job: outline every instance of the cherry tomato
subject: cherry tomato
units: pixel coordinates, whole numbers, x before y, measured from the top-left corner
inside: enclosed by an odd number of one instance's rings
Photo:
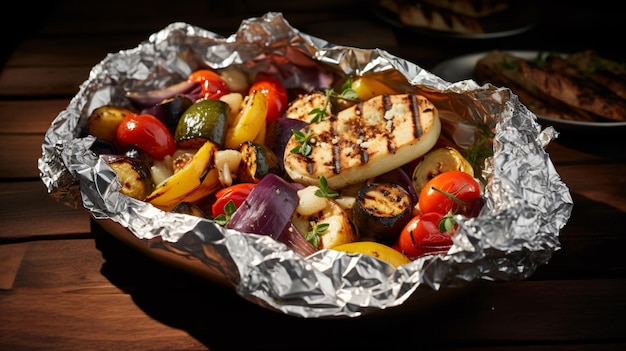
[[[282,116],[282,115],[286,108],[288,103],[288,97],[286,89],[280,80],[270,76],[261,76],[253,83],[249,89],[249,93],[254,90],[261,91],[266,97],[268,104],[268,110],[266,118],[266,122],[271,122]]]
[[[431,254],[446,253],[452,245],[452,233],[439,231],[439,224],[445,215],[435,212],[429,212],[413,217],[402,230],[397,242],[393,247],[412,259],[425,254]]]
[[[473,217],[477,215],[482,203],[479,184],[477,180],[466,172],[453,170],[441,173],[436,176],[426,183],[420,193],[418,203],[419,208],[422,213],[437,212],[445,215],[451,212],[455,214],[462,214],[468,217]]]
[[[246,198],[252,189],[256,185],[253,183],[239,183],[225,188],[221,189],[215,193],[216,199],[211,208],[213,217],[216,217],[224,213],[225,215],[224,208],[228,202],[232,200],[237,209]]]
[[[148,114],[136,114],[132,113],[125,116],[119,125],[116,131],[117,142],[123,147],[131,145],[136,147],[144,151],[153,158],[161,160],[166,156],[171,155],[176,151],[176,143],[174,138],[166,126],[157,118]]]
[[[231,93],[226,82],[220,75],[213,71],[208,69],[201,69],[196,71],[195,71],[188,77],[188,81],[200,83],[201,87],[201,97],[209,99],[218,99],[222,96],[226,94]]]

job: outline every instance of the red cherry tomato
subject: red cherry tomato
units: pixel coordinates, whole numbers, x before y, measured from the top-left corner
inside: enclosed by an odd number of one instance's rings
[[[215,193],[216,199],[211,208],[213,217],[216,217],[222,214],[225,214],[224,208],[228,202],[232,200],[237,209],[246,198],[252,189],[256,184],[252,183],[239,183],[225,188],[221,189]]]
[[[128,114],[119,125],[116,131],[117,142],[123,147],[131,145],[136,147],[142,150],[155,159],[162,159],[166,156],[171,155],[176,151],[176,141],[165,125],[157,118],[148,114]]]
[[[453,243],[451,237],[453,233],[439,231],[439,224],[445,215],[435,212],[429,212],[413,217],[407,224],[401,232],[397,242],[394,248],[403,253],[410,258],[414,259],[421,255],[430,254],[446,253]]]
[[[222,96],[226,94],[231,93],[226,82],[220,75],[213,71],[208,69],[202,69],[193,72],[188,78],[188,81],[196,82],[201,85],[201,97],[209,99],[218,99]]]
[[[268,103],[268,112],[266,117],[266,121],[271,122],[282,116],[282,115],[286,108],[288,103],[288,97],[286,89],[280,80],[270,76],[261,76],[249,87],[249,92],[254,90],[261,91],[266,98]]]
[[[468,217],[472,217],[476,216],[482,205],[480,190],[480,186],[477,180],[467,173],[460,171],[447,171],[439,174],[426,183],[420,193],[418,202],[419,208],[422,213],[437,212],[445,215],[451,212],[455,214],[462,214]]]

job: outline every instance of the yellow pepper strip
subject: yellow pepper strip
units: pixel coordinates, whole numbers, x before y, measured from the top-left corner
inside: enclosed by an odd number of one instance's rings
[[[390,95],[398,93],[393,89],[377,79],[365,76],[361,76],[354,79],[352,83],[351,87],[357,94],[360,100],[364,101],[379,95],[387,94]]]
[[[386,245],[377,242],[369,241],[357,241],[332,247],[333,250],[352,253],[359,253],[372,256],[390,264],[396,268],[401,265],[406,264],[411,262],[410,259],[400,252]]]
[[[253,141],[256,143],[261,144],[265,144],[265,140],[267,131],[267,123],[263,123],[259,132]]]
[[[218,171],[214,166],[215,153],[218,149],[217,145],[210,141],[207,141],[199,148],[190,161],[180,170],[157,185],[153,192],[144,199],[146,201],[161,209],[168,211],[172,209],[181,201],[195,201],[216,191],[221,187],[218,177]]]
[[[257,136],[266,123],[266,117],[268,109],[266,97],[259,91],[254,90],[244,99],[243,106],[233,123],[227,130],[226,134],[225,147],[232,149],[237,149],[242,142],[249,141],[253,141]]]

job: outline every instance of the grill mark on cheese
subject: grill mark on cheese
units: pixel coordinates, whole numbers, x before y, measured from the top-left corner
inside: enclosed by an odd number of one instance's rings
[[[413,114],[414,128],[414,134],[415,138],[420,138],[423,132],[422,130],[420,121],[421,117],[421,110],[419,104],[416,97],[412,94],[410,97],[412,116]]]
[[[367,152],[367,150],[362,148],[362,142],[357,144],[358,150],[360,155],[361,163],[364,164],[369,161],[369,155]],[[359,135],[358,140],[364,141],[367,137],[364,127],[361,123],[362,119],[360,118],[357,121],[359,122],[356,130]],[[356,116],[359,118],[362,114],[363,103],[361,101],[357,106],[355,112]]]
[[[332,154],[333,164],[332,168],[334,173],[337,174],[341,171],[341,161],[340,163],[341,154],[340,139],[335,139],[340,137],[337,131],[337,120],[336,116],[332,116],[331,121],[332,121],[330,131],[333,138],[330,142],[333,142],[333,152]]]
[[[387,141],[387,148],[390,153],[394,153],[395,151],[395,144],[392,139],[392,138],[388,136],[390,135],[393,130],[394,126],[393,125],[393,119],[389,120],[387,120],[387,127],[384,129],[386,133],[385,138]],[[383,98],[383,112],[384,110],[383,116],[386,116],[387,112],[391,110],[392,108],[391,99],[389,95],[384,95]]]

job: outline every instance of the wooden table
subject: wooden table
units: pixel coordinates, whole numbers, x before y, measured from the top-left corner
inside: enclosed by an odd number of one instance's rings
[[[318,349],[355,347],[385,349],[398,348],[532,350],[613,350],[626,348],[626,265],[623,258],[626,247],[626,155],[623,148],[624,130],[589,136],[585,131],[564,133],[547,148],[559,174],[571,190],[575,205],[569,222],[560,235],[562,249],[525,281],[486,283],[411,311],[394,315],[344,320],[301,319],[272,312],[241,299],[234,292],[146,256],[114,238],[94,222],[86,211],[60,205],[48,195],[36,169],[44,135],[54,117],[70,102],[92,67],[108,53],[134,46],[173,21],[185,21],[227,36],[235,31],[243,19],[272,10],[282,11],[294,27],[334,43],[362,47],[380,47],[427,68],[456,55],[495,48],[565,51],[592,48],[624,58],[622,45],[604,44],[597,38],[618,29],[619,15],[608,7],[597,6],[592,12],[565,1],[569,15],[560,10],[564,4],[557,2],[540,8],[539,24],[528,32],[510,38],[475,41],[435,39],[392,28],[377,19],[357,1],[319,1],[313,6],[277,0],[272,7],[251,0],[224,3],[181,0],[177,2],[142,1],[138,2],[107,1],[98,8],[81,1],[58,1],[36,6],[16,4],[22,11],[3,14],[27,13],[29,21],[16,28],[3,20],[4,52],[0,82],[0,350],[97,350]]]

